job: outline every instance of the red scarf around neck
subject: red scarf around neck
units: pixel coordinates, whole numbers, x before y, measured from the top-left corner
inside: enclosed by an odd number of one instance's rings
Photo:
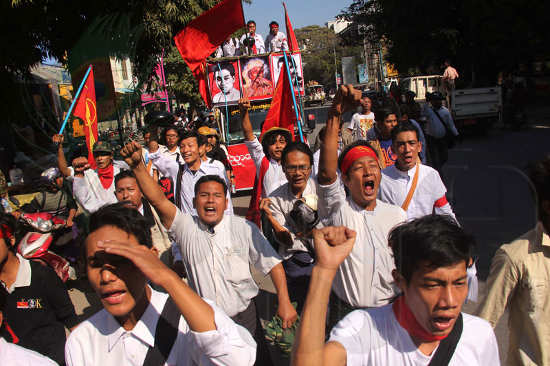
[[[113,181],[114,177],[114,167],[111,163],[108,167],[104,168],[99,168],[97,169],[97,173],[101,183],[104,188],[104,189],[108,189],[111,185]]]
[[[395,316],[401,326],[413,337],[424,342],[431,342],[440,341],[447,337],[447,335],[438,336],[431,333],[424,329],[424,327],[420,324],[419,324],[414,315],[406,303],[404,296],[400,296],[393,302],[392,306]]]

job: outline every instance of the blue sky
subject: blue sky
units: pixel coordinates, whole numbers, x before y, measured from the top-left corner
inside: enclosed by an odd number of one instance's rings
[[[309,25],[318,25],[323,26],[327,21],[331,20],[340,13],[342,9],[347,7],[351,4],[352,0],[286,0],[286,5],[293,28],[300,28]],[[244,14],[247,21],[251,19],[256,21],[257,27],[257,32],[265,37],[268,32],[268,25],[273,20],[277,21],[280,25],[281,31],[285,32],[284,11],[281,0],[252,0],[252,4],[243,3]]]

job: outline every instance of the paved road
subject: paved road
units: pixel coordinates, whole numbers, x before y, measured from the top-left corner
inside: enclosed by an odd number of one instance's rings
[[[477,265],[480,282],[480,299],[486,294],[485,282],[489,269],[490,261],[499,245],[512,240],[533,227],[536,221],[533,197],[523,170],[528,162],[537,159],[550,152],[550,108],[544,108],[530,114],[530,127],[521,131],[512,131],[508,129],[495,128],[486,137],[465,136],[463,142],[450,152],[450,159],[444,170],[446,182],[448,186],[450,198],[458,218],[463,227],[475,235],[478,244],[477,253],[479,257]],[[71,296],[79,314],[84,318],[94,313],[100,306],[97,298],[84,283],[78,283],[78,287],[71,290]],[[270,319],[274,312],[276,299],[273,293],[273,286],[269,278],[254,274],[262,290],[260,305],[263,320]],[[507,343],[506,314],[497,327],[496,331],[502,358],[504,360]],[[243,215],[248,205],[249,196],[233,198],[233,204],[237,213]],[[465,305],[465,312],[475,313],[478,304],[472,303]],[[275,364],[280,365],[287,363],[274,353]],[[316,131],[322,126],[318,125]]]

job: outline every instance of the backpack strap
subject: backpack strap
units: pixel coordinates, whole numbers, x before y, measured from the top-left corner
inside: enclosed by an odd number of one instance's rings
[[[416,168],[415,175],[414,175],[412,183],[405,200],[402,205],[401,208],[406,212],[408,208],[413,196],[416,189],[419,177],[420,164],[417,161]]]
[[[182,314],[171,297],[168,297],[158,321],[155,332],[154,341],[154,347],[150,347],[145,357],[143,365],[146,366],[156,366],[165,364],[165,363],[176,340],[178,333],[179,320]]]
[[[176,185],[175,190],[175,203],[176,207],[182,210],[181,203],[182,205],[181,198],[181,190],[182,178],[184,171],[184,167],[185,165],[180,164],[179,167],[177,175]]]
[[[463,328],[463,317],[461,312],[458,317],[452,330],[447,337],[440,342],[438,347],[428,366],[447,366],[451,360],[461,336]]]

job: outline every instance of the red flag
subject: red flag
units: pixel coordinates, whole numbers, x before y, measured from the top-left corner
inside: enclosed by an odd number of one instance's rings
[[[289,18],[286,7],[286,5],[283,1],[283,4],[285,12],[285,19],[287,35],[287,40],[290,52],[296,51],[300,49],[299,48],[297,40],[293,30],[292,25]]]
[[[175,43],[182,57],[193,73],[199,84],[199,90],[206,103],[210,106],[210,102],[207,97],[206,82],[206,74],[204,64],[206,58],[212,54],[216,49],[220,45],[233,33],[237,30],[245,26],[244,17],[241,0],[223,0],[215,6],[190,22],[187,26],[174,37]]]
[[[98,126],[95,89],[93,72],[92,68],[85,83],[75,107],[73,115],[80,118],[84,121],[84,130],[86,138],[86,143],[88,150],[88,160],[91,167],[95,169],[95,160],[93,156],[93,148],[98,139]]]
[[[296,120],[296,114],[293,107],[293,101],[288,74],[288,70],[285,64],[281,69],[279,77],[273,97],[271,105],[263,125],[262,131],[262,135],[268,130],[273,127],[279,127],[288,129],[291,133],[294,140],[294,127]]]

